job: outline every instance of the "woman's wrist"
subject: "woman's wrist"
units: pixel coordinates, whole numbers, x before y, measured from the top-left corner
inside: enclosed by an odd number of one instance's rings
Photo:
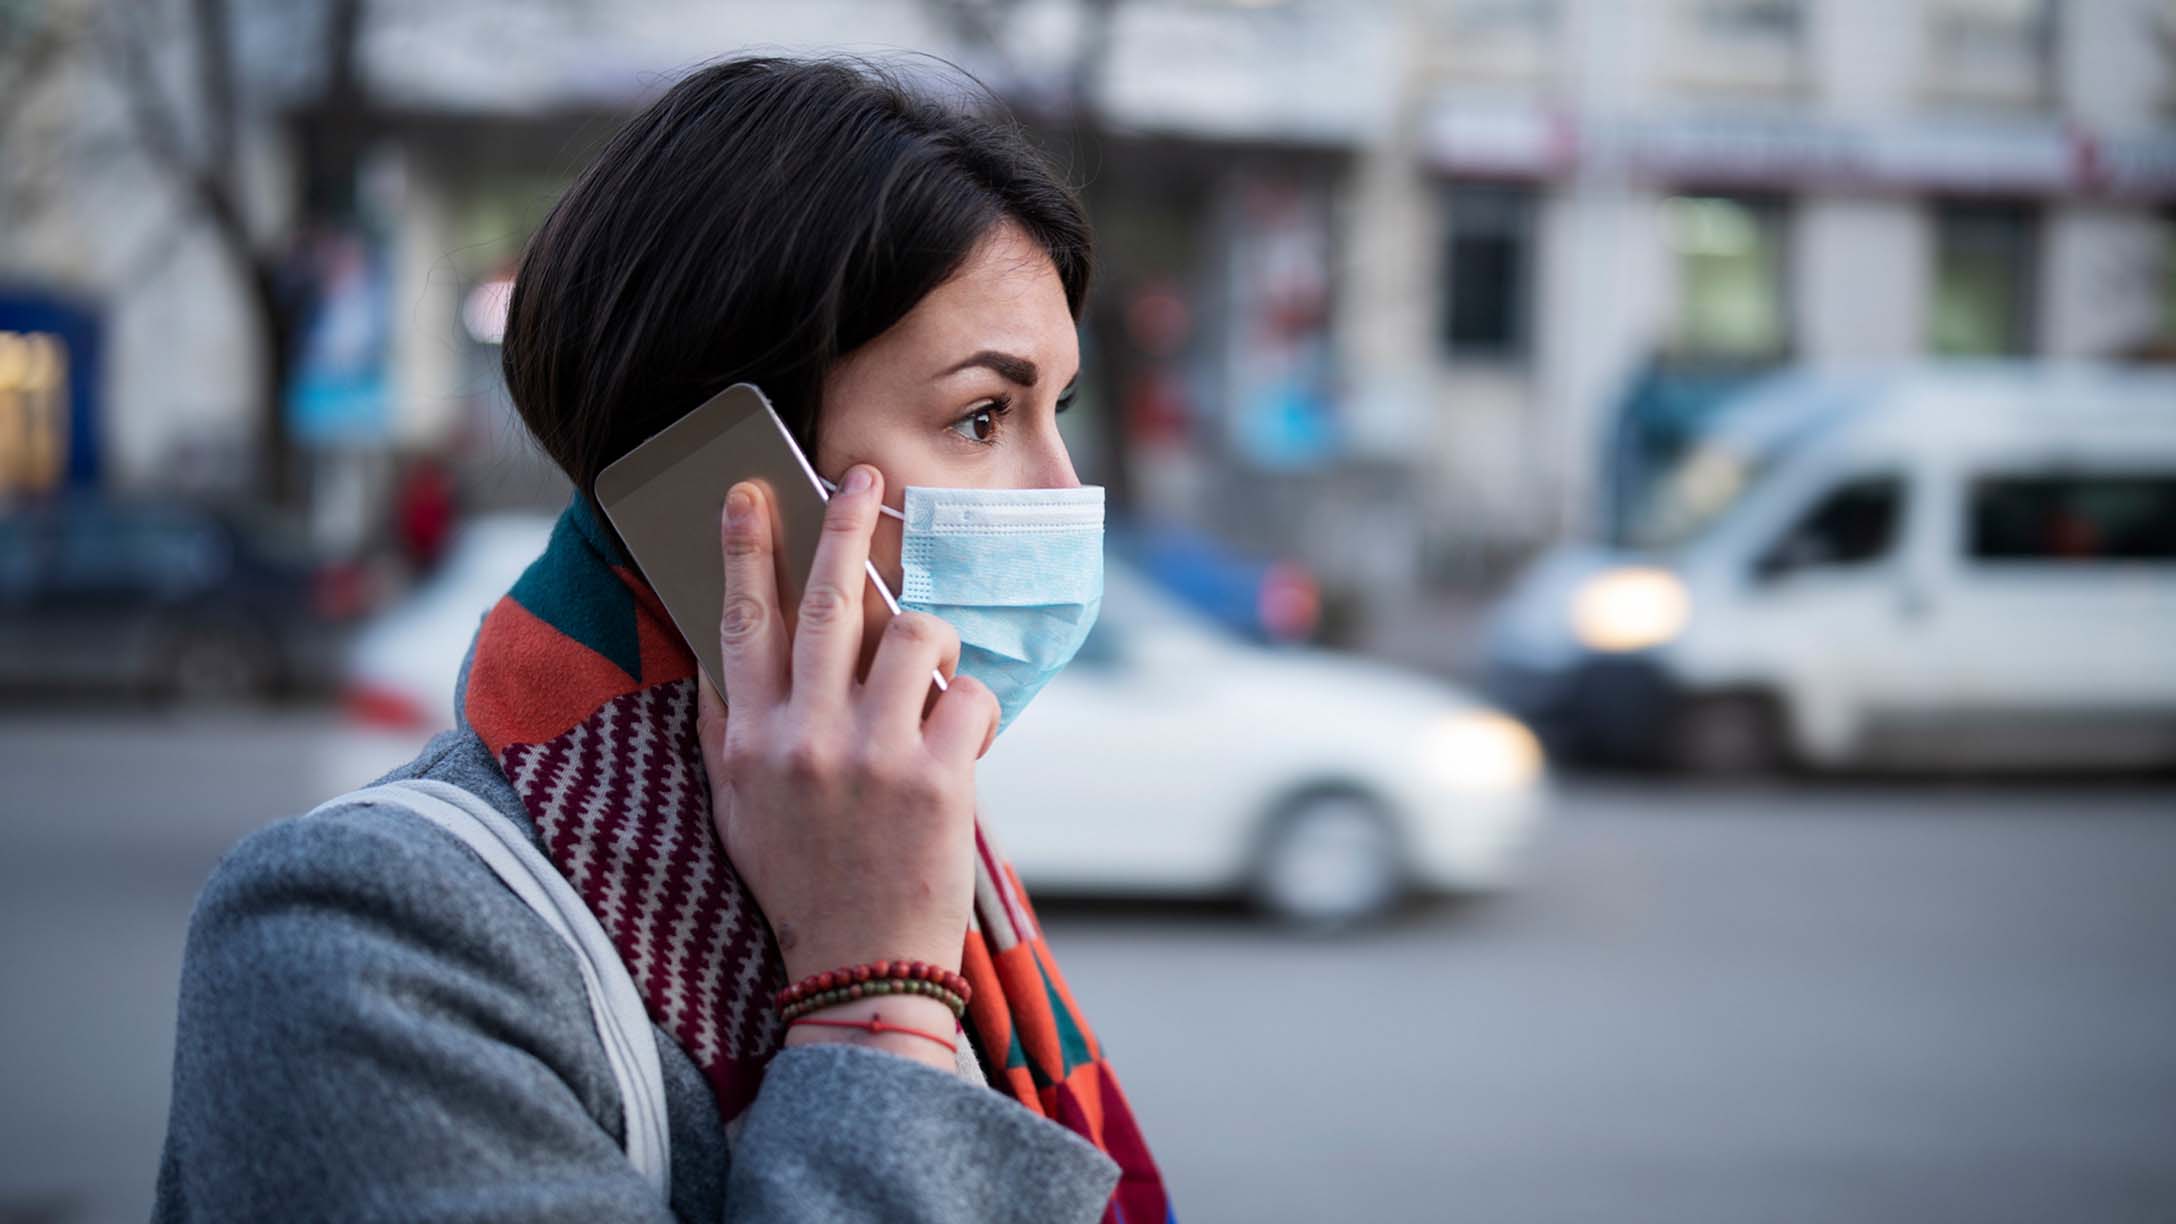
[[[859,939],[848,941],[789,938],[790,924],[784,924],[778,939],[787,982],[800,982],[817,974],[885,960],[901,964],[919,961],[956,973],[961,969],[963,942],[956,934],[943,940]],[[789,942],[799,946],[787,948]]]
[[[789,1027],[782,1043],[787,1047],[824,1043],[843,1043],[888,1051],[948,1072],[956,1067],[956,1055],[929,1036],[954,1044],[961,1039],[957,1022],[947,1005],[934,998],[915,995],[888,995],[850,1001],[809,1013],[806,1019],[841,1022],[865,1022],[880,1018],[886,1027],[882,1030],[799,1023]],[[892,1026],[913,1029],[926,1036],[890,1030]]]

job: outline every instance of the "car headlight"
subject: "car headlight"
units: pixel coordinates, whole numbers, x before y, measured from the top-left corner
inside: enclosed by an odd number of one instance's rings
[[[1660,645],[1676,637],[1684,628],[1690,613],[1690,599],[1682,581],[1666,570],[1654,568],[1619,568],[1594,576],[1577,589],[1571,604],[1571,625],[1578,640],[1591,650],[1615,653],[1636,651]]]
[[[1448,788],[1466,791],[1510,791],[1531,784],[1540,773],[1544,757],[1536,737],[1518,720],[1491,710],[1471,710],[1443,717],[1431,727],[1426,743],[1426,767],[1430,775]]]

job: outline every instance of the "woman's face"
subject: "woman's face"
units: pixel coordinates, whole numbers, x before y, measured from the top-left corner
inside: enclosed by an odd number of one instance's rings
[[[870,463],[884,475],[886,504],[899,509],[905,486],[1001,488],[1071,488],[1079,485],[1055,417],[1079,369],[1076,330],[1054,264],[1028,234],[1013,222],[1002,222],[981,241],[954,277],[931,292],[895,325],[842,360],[824,379],[816,467],[828,479],[837,480],[855,463]],[[871,555],[894,592],[900,587],[900,524],[887,516],[880,519]],[[889,615],[873,598],[867,602],[873,622]]]

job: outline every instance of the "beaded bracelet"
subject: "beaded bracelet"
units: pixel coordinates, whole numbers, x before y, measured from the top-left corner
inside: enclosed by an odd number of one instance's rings
[[[908,981],[934,985],[958,998],[963,1005],[972,998],[972,988],[964,977],[957,973],[929,963],[909,960],[881,960],[841,969],[830,970],[807,977],[779,992],[774,1001],[782,1011],[804,998],[881,980]]]
[[[887,995],[921,995],[934,998],[945,1004],[956,1018],[964,1016],[967,1001],[946,988],[930,982],[902,979],[874,979],[867,981],[799,997],[781,1008],[782,1019],[789,1023],[800,1017],[841,1003]]]

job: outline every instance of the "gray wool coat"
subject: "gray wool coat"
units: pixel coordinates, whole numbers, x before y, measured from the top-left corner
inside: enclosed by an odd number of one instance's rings
[[[187,935],[170,1117],[157,1188],[156,1220],[726,1221],[749,1224],[813,1221],[1097,1221],[1118,1178],[1117,1165],[1086,1141],[995,1091],[889,1053],[834,1044],[794,1047],[776,1055],[731,1153],[707,1080],[667,1032],[652,1025],[665,1079],[671,1150],[669,1205],[638,1175],[621,1149],[622,1106],[572,952],[467,846],[418,815],[351,805],[277,823],[246,838],[223,859],[198,901]],[[478,737],[464,726],[436,736],[413,761],[386,776],[436,778],[470,789],[535,836],[526,812]]]

